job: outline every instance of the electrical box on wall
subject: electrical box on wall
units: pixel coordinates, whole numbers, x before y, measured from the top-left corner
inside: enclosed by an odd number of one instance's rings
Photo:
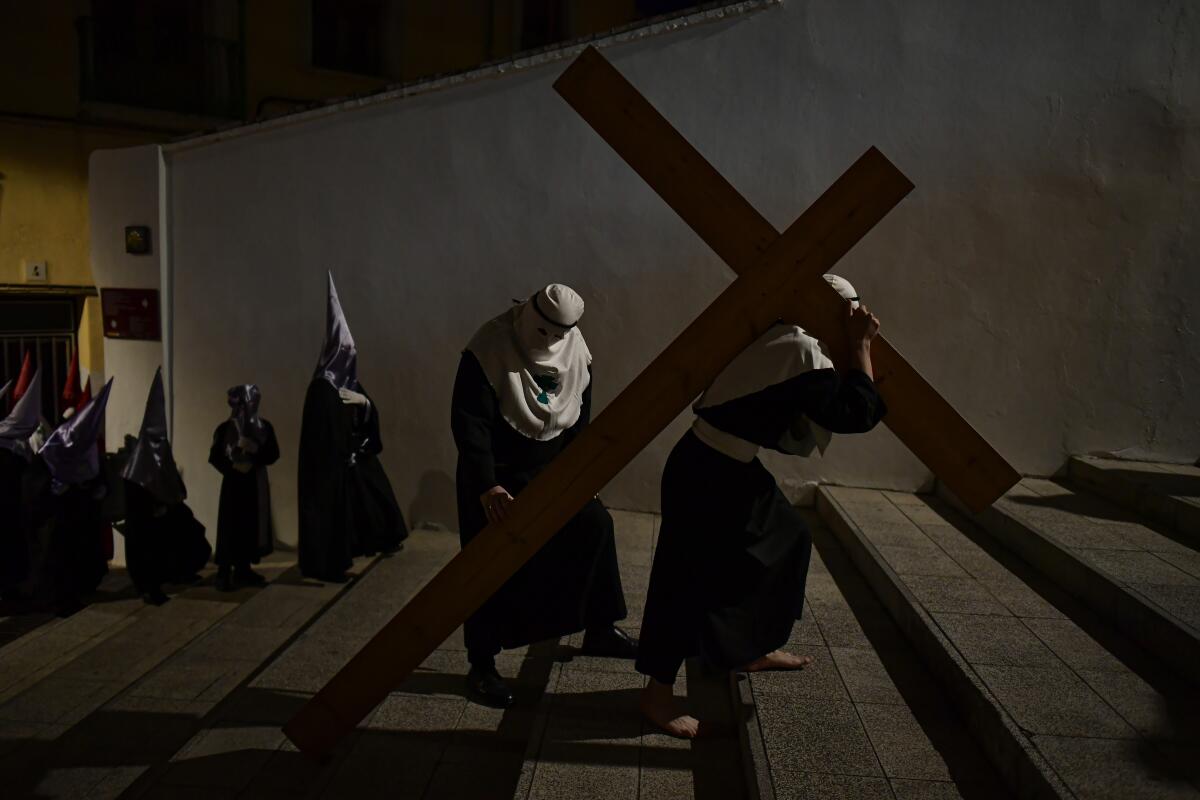
[[[24,280],[28,283],[44,283],[48,281],[47,264],[45,261],[25,261],[25,267]]]
[[[126,252],[132,254],[149,254],[151,251],[151,234],[149,226],[127,226],[125,229],[125,244]]]

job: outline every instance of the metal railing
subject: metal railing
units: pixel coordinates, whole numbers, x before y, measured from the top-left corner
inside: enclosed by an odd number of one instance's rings
[[[81,100],[85,102],[109,103],[133,107],[240,120],[244,114],[244,50],[242,42],[196,33],[156,36],[152,32],[135,30],[102,18],[82,17],[76,20],[79,50]]]

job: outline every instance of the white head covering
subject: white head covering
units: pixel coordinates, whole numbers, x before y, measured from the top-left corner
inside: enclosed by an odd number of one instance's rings
[[[578,421],[584,392],[589,384],[591,355],[581,332],[576,326],[584,311],[584,301],[573,289],[561,284],[550,284],[530,298],[484,324],[466,346],[476,357],[498,399],[501,415],[516,431],[529,438],[541,441],[553,439]]]
[[[712,407],[758,392],[812,370],[833,368],[827,346],[797,326],[780,323],[773,326],[740,354],[722,371],[694,405],[693,410]],[[815,447],[823,455],[831,439],[832,433],[800,414],[775,448],[787,454],[809,456]],[[724,432],[698,418],[692,427],[698,438],[726,455],[747,462],[753,459],[759,449],[756,445]],[[856,308],[860,303],[853,286],[841,276],[826,274],[824,279]]]

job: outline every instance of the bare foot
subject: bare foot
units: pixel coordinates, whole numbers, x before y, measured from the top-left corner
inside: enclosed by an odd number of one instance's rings
[[[696,738],[699,732],[700,723],[697,719],[684,713],[675,699],[671,685],[661,683],[651,678],[641,694],[639,704],[640,709],[644,716],[668,734],[677,738],[688,739]]]
[[[780,650],[776,650],[746,665],[741,671],[750,672],[778,670],[801,670],[812,664],[814,660],[812,656],[799,656]]]

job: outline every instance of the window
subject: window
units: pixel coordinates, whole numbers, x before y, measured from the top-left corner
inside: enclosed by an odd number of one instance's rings
[[[243,92],[243,57],[241,27],[241,4],[236,0],[92,0],[92,16],[78,19],[81,100],[224,118],[242,118]]]
[[[385,9],[383,0],[312,0],[312,63],[317,67],[372,76],[382,76],[384,72],[383,49]]]

